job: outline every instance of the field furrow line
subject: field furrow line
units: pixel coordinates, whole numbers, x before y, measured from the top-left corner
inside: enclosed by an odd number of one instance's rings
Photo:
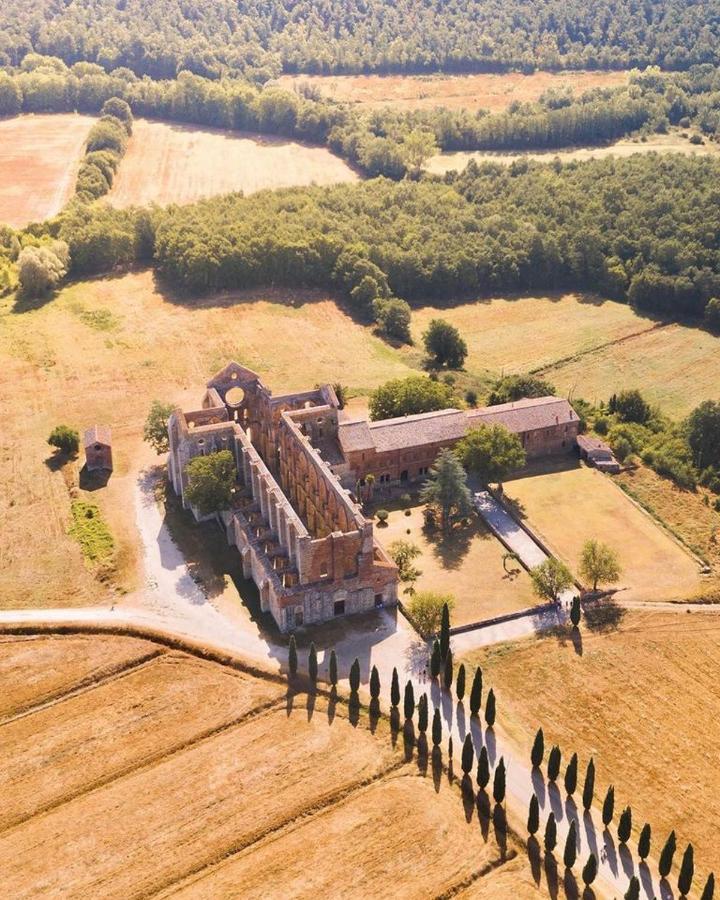
[[[517,851],[510,849],[503,857],[493,861],[478,869],[467,878],[458,883],[454,884],[446,890],[434,897],[433,900],[448,900],[469,887],[475,882],[481,878],[485,877],[505,865],[517,858]]]
[[[649,334],[669,328],[673,323],[657,323],[649,327],[585,349],[566,357],[558,359],[529,370],[528,374],[541,376],[561,367],[605,350],[645,336]]]
[[[10,832],[33,820],[50,813],[60,807],[104,788],[113,783],[135,775],[173,757],[213,739],[224,732],[243,725],[249,720],[271,712],[281,707],[285,701],[285,696],[273,697],[243,714],[219,725],[206,729],[190,738],[170,748],[165,747],[133,764],[119,769],[85,785],[80,789],[57,798],[29,815],[0,826],[0,834]]]
[[[235,856],[260,842],[286,831],[293,826],[299,825],[328,810],[365,788],[382,780],[406,767],[412,768],[411,763],[404,758],[400,758],[375,774],[339,789],[322,800],[310,805],[295,815],[272,825],[260,832],[230,846],[210,859],[200,863],[181,876],[168,882],[157,890],[142,896],[143,900],[154,898],[158,900],[172,896],[188,885],[201,880],[219,867],[227,863]]]
[[[102,686],[123,678],[153,663],[161,657],[167,655],[168,651],[164,648],[156,649],[144,655],[129,662],[119,663],[101,675],[91,675],[81,680],[69,689],[64,689],[50,695],[40,703],[31,703],[19,708],[15,712],[0,719],[0,727],[10,724],[18,720],[69,700]]]

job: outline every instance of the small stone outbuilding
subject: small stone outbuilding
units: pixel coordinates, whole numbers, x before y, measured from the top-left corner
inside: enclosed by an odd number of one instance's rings
[[[86,460],[87,471],[113,471],[111,429],[107,426],[95,425],[84,432],[84,448]]]
[[[583,459],[590,465],[594,466],[600,470],[612,474],[616,474],[620,472],[621,467],[610,446],[603,441],[597,438],[585,435],[579,435],[577,438],[577,445],[580,456]]]

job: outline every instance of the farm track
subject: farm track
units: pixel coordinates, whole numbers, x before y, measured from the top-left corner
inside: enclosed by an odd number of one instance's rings
[[[243,725],[253,719],[282,707],[285,697],[273,697],[240,716],[212,728],[206,729],[190,738],[174,746],[165,747],[136,763],[114,771],[106,776],[84,785],[81,789],[66,794],[36,810],[32,814],[0,826],[0,834],[9,832],[32,820],[43,816],[64,805],[124,779],[151,768],[166,760],[204,743],[232,729]]]
[[[89,676],[83,679],[70,689],[63,689],[35,704],[28,704],[9,715],[1,716],[0,721],[0,727],[4,726],[48,708],[52,707],[109,683],[116,681],[145,667],[168,653],[167,649],[159,648],[138,659],[119,664],[107,673],[100,676]]]

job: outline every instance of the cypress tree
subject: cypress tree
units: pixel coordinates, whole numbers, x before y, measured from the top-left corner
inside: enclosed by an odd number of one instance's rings
[[[453,758],[453,740],[452,735],[450,735],[448,741],[448,754],[449,758]]]
[[[623,811],[620,816],[618,827],[618,838],[621,844],[626,844],[630,837],[632,828],[632,814],[631,809],[628,805]]]
[[[297,673],[298,663],[296,643],[294,633],[290,637],[288,651],[288,668],[290,676],[294,677]]]
[[[371,697],[375,700],[379,699],[381,687],[378,669],[374,664],[371,671],[369,684]]]
[[[469,731],[464,739],[461,756],[461,767],[464,774],[468,776],[474,767],[475,755],[473,742]]]
[[[602,808],[602,820],[605,827],[607,828],[613,818],[614,812],[614,787],[611,785],[608,789]]]
[[[393,669],[391,684],[391,695],[390,693],[392,707],[398,707],[400,700],[400,693],[398,673],[396,666]]]
[[[687,897],[691,889],[694,876],[694,853],[692,845],[688,844],[682,858],[680,871],[678,881],[678,888],[682,896]]]
[[[500,804],[504,801],[506,789],[506,772],[504,758],[501,757],[495,769],[493,787],[493,796],[496,803]]]
[[[598,867],[595,855],[591,853],[588,858],[582,871],[582,876],[584,884],[588,887],[593,883],[597,875],[597,871]]]
[[[708,877],[707,881],[703,890],[700,900],[713,900],[714,896],[715,881],[713,872]]]
[[[533,768],[539,768],[542,763],[544,756],[544,734],[542,728],[539,728],[536,734],[531,752],[531,761]]]
[[[676,847],[676,838],[674,830],[672,830],[664,846],[660,856],[658,867],[661,878],[666,879],[671,870]]]
[[[488,785],[490,777],[490,773],[488,753],[484,744],[481,748],[478,759],[477,774],[477,781],[480,788],[484,790]]]
[[[534,836],[537,832],[539,827],[539,804],[537,796],[533,793],[530,801],[528,814],[527,827],[529,834]]]
[[[423,693],[420,697],[418,703],[418,731],[423,734],[427,731],[429,715],[428,712],[428,702],[426,693]]]
[[[452,651],[450,649],[445,657],[444,668],[444,686],[447,691],[451,691],[453,680],[453,662]]]
[[[360,664],[358,658],[356,658],[351,666],[349,674],[349,682],[352,693],[356,693],[359,689],[360,683]]]
[[[552,853],[555,848],[557,841],[557,828],[554,814],[551,812],[548,818],[545,829],[544,838],[544,846],[547,853]]]
[[[640,859],[644,861],[650,855],[651,845],[651,825],[646,823],[643,827],[641,831],[638,843],[638,855]]]
[[[440,646],[437,638],[434,642],[430,660],[430,667],[431,677],[434,679],[438,678],[442,665],[442,659],[440,651]]]
[[[449,650],[450,635],[449,632],[450,625],[449,614],[449,608],[447,602],[443,606],[441,621],[441,626],[439,642],[441,657],[443,660],[447,657]]]
[[[591,758],[586,771],[582,798],[584,811],[589,811],[592,806],[594,795],[595,773],[595,767],[594,760]]]
[[[479,713],[482,703],[482,671],[480,667],[476,667],[470,694],[470,710],[472,716],[477,717]]]
[[[624,896],[624,900],[639,900],[640,894],[640,882],[636,876],[632,876],[630,880],[628,888]]]
[[[573,795],[577,787],[578,765],[578,760],[577,753],[573,753],[573,754],[565,772],[564,783],[566,792],[569,796]]]
[[[485,712],[485,720],[488,727],[492,728],[495,722],[496,716],[496,708],[495,697],[493,689],[490,689],[487,696]]]
[[[411,681],[409,679],[406,683],[404,691],[404,714],[406,720],[411,720],[414,714],[415,708],[414,689]]]
[[[433,714],[432,731],[432,741],[434,746],[439,746],[442,739],[442,723],[439,708],[436,707]]]
[[[466,680],[465,664],[461,664],[459,667],[456,680],[456,696],[459,701],[463,700],[465,694]]]
[[[560,771],[561,763],[561,753],[560,748],[555,744],[551,749],[548,758],[547,774],[550,781],[554,783],[557,779]]]
[[[308,661],[308,672],[310,679],[313,683],[317,682],[318,669],[317,652],[313,641],[311,642],[309,650]]]
[[[578,596],[574,596],[572,602],[570,617],[572,625],[576,628],[578,627],[580,622],[581,616],[581,610],[580,599]]]
[[[570,869],[574,866],[577,856],[577,832],[574,818],[571,822],[565,845],[563,859],[565,867]]]
[[[334,688],[337,684],[338,680],[338,673],[337,658],[335,650],[332,648],[329,660],[329,677],[330,683]],[[372,692],[372,678],[371,680],[371,694]],[[373,667],[373,668],[377,675],[377,670]]]

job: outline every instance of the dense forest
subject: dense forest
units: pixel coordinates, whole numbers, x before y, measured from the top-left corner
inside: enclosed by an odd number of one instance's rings
[[[360,316],[378,316],[378,307],[396,297],[408,304],[504,292],[562,288],[595,291],[630,302],[651,313],[678,318],[701,317],[710,298],[720,296],[720,161],[713,158],[649,155],[566,164],[470,165],[463,175],[398,183],[384,179],[327,188],[309,187],[209,199],[190,206],[148,211],[120,211],[75,203],[51,223],[33,229],[69,243],[72,273],[79,276],[139,260],[152,261],[173,285],[190,292],[273,284],[321,286],[345,293]]]
[[[559,148],[579,144],[601,144],[641,129],[643,133],[666,130],[671,125],[695,126],[714,139],[720,120],[720,76],[715,68],[706,64],[682,73],[662,73],[657,67],[633,72],[626,87],[591,91],[577,98],[570,92],[549,91],[535,103],[514,104],[503,114],[442,109],[403,113],[387,109],[364,112],[305,93],[292,93],[268,84],[262,88],[243,79],[210,80],[184,71],[174,80],[156,80],[121,69],[108,73],[95,63],[75,63],[71,68],[58,58],[28,54],[19,68],[0,73],[0,116],[22,112],[67,111],[97,112],[111,98],[126,100],[135,115],[287,136],[324,144],[370,176],[381,175],[397,179],[418,171],[424,160],[438,150],[511,150]]]
[[[0,6],[0,65],[18,65],[28,52],[58,55],[70,65],[79,61],[97,62],[107,70],[122,67],[157,78],[173,78],[181,69],[212,78],[239,73],[264,82],[283,71],[322,72],[500,71],[505,69],[620,68],[658,64],[667,69],[685,69],[694,64],[720,62],[720,3],[716,0],[539,0],[432,0],[420,3],[411,0],[201,0],[51,0],[5,0]]]

